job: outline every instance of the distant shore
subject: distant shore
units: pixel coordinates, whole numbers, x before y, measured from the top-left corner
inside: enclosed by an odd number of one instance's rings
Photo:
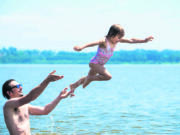
[[[19,49],[12,47],[8,47],[10,48],[4,48],[0,49],[0,64],[88,64],[90,60],[95,54],[95,52],[69,52],[61,51],[57,52],[49,50],[39,51],[41,50],[17,50]],[[160,51],[154,50],[146,50],[138,49],[136,50],[125,50],[115,51],[113,55],[107,64],[180,64],[180,50],[164,50]]]

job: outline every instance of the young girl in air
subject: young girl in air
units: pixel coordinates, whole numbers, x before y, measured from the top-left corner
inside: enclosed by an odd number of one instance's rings
[[[85,44],[81,46],[74,46],[74,50],[76,51],[80,51],[88,47],[92,47],[98,45],[98,49],[96,54],[91,60],[89,64],[90,69],[88,75],[79,79],[78,81],[70,85],[71,90],[74,92],[74,91],[77,87],[81,85],[82,85],[84,89],[90,82],[95,81],[101,81],[110,80],[112,77],[110,73],[108,71],[104,66],[113,54],[115,48],[118,42],[119,43],[145,43],[153,40],[153,38],[154,37],[150,36],[144,39],[135,39],[137,38],[127,39],[123,38],[125,33],[124,34],[124,30],[119,24],[115,24],[111,26],[108,33],[104,39],[98,41]]]

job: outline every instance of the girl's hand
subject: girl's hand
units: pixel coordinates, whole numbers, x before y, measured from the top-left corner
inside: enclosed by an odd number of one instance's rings
[[[155,38],[151,36],[148,37],[144,40],[147,42],[154,40],[153,39]]]
[[[81,51],[83,49],[79,46],[74,46],[73,50],[74,49],[76,51]]]

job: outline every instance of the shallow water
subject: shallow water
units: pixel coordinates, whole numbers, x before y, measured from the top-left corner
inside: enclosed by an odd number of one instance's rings
[[[113,75],[112,80],[100,82],[92,82],[88,87],[84,89],[81,87],[77,88],[75,97],[62,100],[54,110],[48,116],[31,116],[31,128],[32,134],[39,135],[77,135],[81,134],[86,135],[107,135],[111,134],[118,135],[118,134],[155,135],[159,134],[163,135],[167,134],[176,135],[180,134],[180,84],[180,65],[106,65],[107,69]],[[56,69],[57,73],[65,76],[62,80],[50,84],[41,96],[35,101],[30,104],[43,106],[53,100],[59,93],[62,89],[83,76],[87,74],[89,68],[88,65],[0,65],[0,85],[2,85],[7,79],[14,78],[19,82],[23,84],[23,92],[26,94],[43,80],[50,71]],[[4,135],[8,134],[3,118],[2,107],[6,100],[1,95],[0,110],[0,135]]]

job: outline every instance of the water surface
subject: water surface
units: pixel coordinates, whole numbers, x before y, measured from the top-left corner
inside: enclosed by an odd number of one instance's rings
[[[48,116],[31,116],[31,129],[32,133],[37,135],[41,134],[66,135],[78,135],[82,134],[89,135],[111,135],[109,134],[119,135],[123,134],[128,135],[132,134],[139,135],[166,135],[164,134],[176,135],[180,134],[180,65],[107,65],[106,67],[112,75],[112,79],[108,81],[98,82],[92,82],[88,87],[84,89],[81,87],[77,88],[75,97],[62,100],[54,110]],[[33,88],[39,84],[52,70],[56,69],[57,73],[65,76],[62,80],[50,84],[39,98],[31,103],[32,105],[44,106],[53,100],[59,93],[62,89],[88,73],[89,65],[0,65],[0,84],[1,86],[7,79],[14,78],[19,82],[23,84],[23,92],[26,94]],[[9,135],[4,122],[2,108],[6,100],[0,95],[1,100],[0,105],[0,135]]]

